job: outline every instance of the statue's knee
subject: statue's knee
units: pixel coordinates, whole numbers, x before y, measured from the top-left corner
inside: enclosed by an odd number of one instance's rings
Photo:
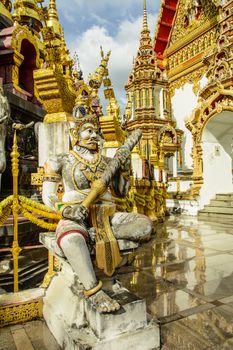
[[[86,241],[82,234],[76,233],[72,233],[67,235],[66,235],[61,238],[59,242],[59,244],[61,248],[64,252],[68,249],[70,249],[74,247],[79,247],[86,246]]]

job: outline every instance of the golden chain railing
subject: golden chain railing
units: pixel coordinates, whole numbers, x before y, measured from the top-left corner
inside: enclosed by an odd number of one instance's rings
[[[22,196],[18,195],[18,185],[19,163],[18,159],[20,155],[18,151],[16,129],[14,132],[13,145],[11,155],[12,168],[13,182],[13,194],[5,199],[0,203],[0,225],[1,227],[11,214],[13,215],[13,241],[11,251],[13,258],[14,280],[14,292],[18,292],[19,288],[18,272],[18,263],[19,255],[22,249],[19,245],[18,234],[18,218],[19,214],[21,214],[30,221],[38,226],[48,230],[49,231],[55,231],[57,223],[56,222],[60,220],[60,215],[54,212],[44,205]],[[45,221],[47,219],[53,220],[55,223],[50,223]],[[52,269],[49,262],[50,270]],[[49,258],[50,263],[50,257]]]

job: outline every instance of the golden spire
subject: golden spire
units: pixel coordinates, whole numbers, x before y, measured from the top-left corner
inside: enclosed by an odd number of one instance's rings
[[[147,46],[149,46],[148,45],[152,47],[150,35],[150,31],[148,27],[147,9],[146,6],[146,0],[144,0],[143,11],[143,26],[141,32],[140,43],[140,47]]]
[[[143,31],[149,31],[148,26],[147,11],[146,4],[146,0],[144,0],[144,4],[143,19]]]
[[[56,1],[57,0],[50,0],[49,4],[48,13],[48,18],[47,23],[48,27],[52,27],[57,38],[60,39],[61,37],[62,32],[61,27],[58,16],[57,12]]]
[[[50,0],[48,14],[48,19],[53,20],[51,19],[55,19],[58,20],[57,9],[56,4],[56,0]]]

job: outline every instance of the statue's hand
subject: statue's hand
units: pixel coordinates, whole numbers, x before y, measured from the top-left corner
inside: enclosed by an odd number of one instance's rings
[[[72,220],[78,222],[82,222],[86,220],[88,216],[89,210],[84,206],[80,204],[76,204],[74,205],[65,207],[62,213],[63,218],[66,219]]]

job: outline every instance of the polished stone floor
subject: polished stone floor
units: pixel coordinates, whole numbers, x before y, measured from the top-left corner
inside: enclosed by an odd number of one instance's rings
[[[233,350],[233,227],[231,223],[201,221],[197,217],[179,216],[172,216],[163,224],[159,224],[156,236],[150,241],[142,245],[136,253],[133,261],[130,266],[122,267],[118,272],[116,277],[124,286],[139,297],[146,299],[149,317],[159,324],[161,333],[161,350]],[[0,350],[32,350],[59,349],[50,333],[42,321],[34,321],[22,326],[7,327],[0,330]],[[28,348],[19,341],[27,337],[30,343]],[[107,284],[107,278],[101,277]]]
[[[225,223],[200,221],[197,217],[171,216],[164,225],[160,223],[156,238],[142,246],[138,251],[130,271],[125,270],[117,276],[124,286],[139,297],[146,298],[148,311],[151,317],[159,323],[161,332],[161,350],[200,350],[204,349],[213,350],[233,349],[233,225]]]
[[[0,329],[0,350],[59,350],[60,348],[57,344],[54,338],[47,327],[43,320],[34,320],[36,321],[29,322],[22,325],[16,325],[7,327]]]

